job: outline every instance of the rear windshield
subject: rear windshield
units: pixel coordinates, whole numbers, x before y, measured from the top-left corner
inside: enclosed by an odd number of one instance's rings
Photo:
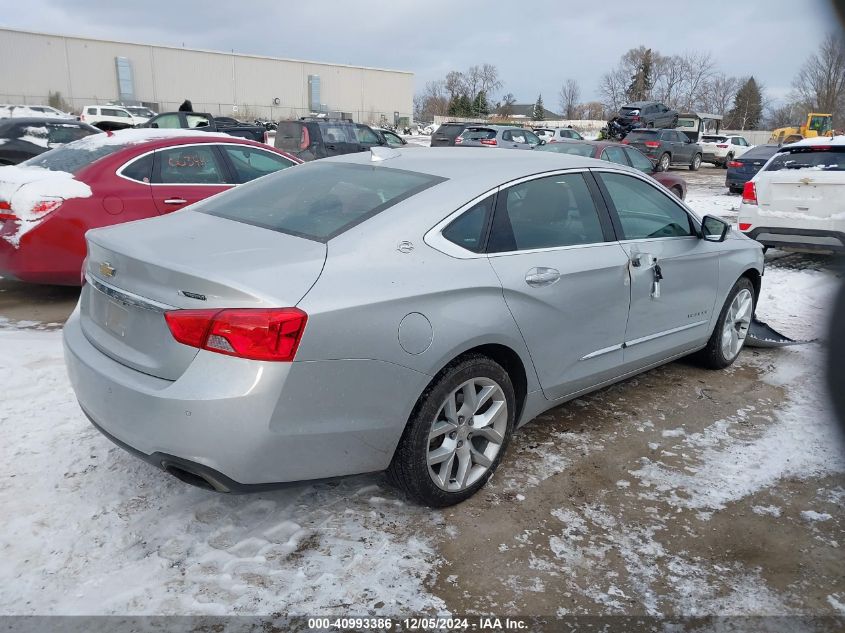
[[[534,149],[541,151],[576,155],[584,157],[593,157],[595,150],[593,146],[583,143],[573,143],[565,142],[563,143],[556,143],[544,145]]]
[[[778,153],[766,167],[766,171],[777,171],[791,169],[807,169],[827,171],[845,171],[845,147],[815,146],[817,147],[801,147]]]
[[[470,128],[463,132],[461,136],[465,140],[473,140],[492,139],[496,137],[496,131],[494,130],[482,128]]]
[[[641,109],[642,108],[636,107],[622,107],[621,109],[621,113],[624,114],[638,113]]]
[[[705,135],[701,137],[703,142],[722,142],[727,141],[727,137],[723,136]]]
[[[446,179],[426,174],[377,166],[322,162],[316,162],[273,174],[206,200],[196,205],[194,209],[211,215],[318,241],[325,242],[386,209]]]
[[[660,134],[660,130],[633,130],[624,138],[629,141],[648,140],[654,140]]]
[[[465,125],[461,124],[442,124],[436,131],[435,133],[453,137],[457,137],[466,127]]]
[[[23,165],[39,167],[55,171],[61,171],[75,174],[96,161],[126,148],[129,144],[112,144],[106,143],[90,148],[90,144],[86,144],[82,147],[75,147],[76,143],[71,143],[61,147],[50,150],[24,162]]]
[[[746,158],[767,159],[774,155],[780,148],[779,146],[773,144],[771,145],[763,145],[755,147],[749,150],[742,155],[742,158]]]

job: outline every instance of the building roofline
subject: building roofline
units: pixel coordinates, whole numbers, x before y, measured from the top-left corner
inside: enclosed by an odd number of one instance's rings
[[[70,35],[4,27],[0,27],[0,32],[11,32],[32,35],[69,39],[95,41],[105,43],[142,46],[154,48],[215,54],[231,57],[237,57],[319,65],[364,70],[414,75],[413,71],[410,71],[328,62],[282,57],[265,56],[256,54],[229,52],[217,50],[198,48],[181,47],[169,45],[143,43],[120,40]]]

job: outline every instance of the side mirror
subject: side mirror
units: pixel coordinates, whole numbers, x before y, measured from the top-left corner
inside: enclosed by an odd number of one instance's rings
[[[708,241],[715,242],[724,242],[730,229],[730,225],[724,220],[714,216],[708,215],[703,218],[702,225],[702,238]]]

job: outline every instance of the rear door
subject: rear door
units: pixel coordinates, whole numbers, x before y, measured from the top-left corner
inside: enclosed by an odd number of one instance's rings
[[[216,143],[203,143],[164,148],[155,152],[152,181],[152,190],[156,208],[160,214],[169,213],[231,188],[235,180],[230,174]]]
[[[555,400],[616,376],[621,359],[629,301],[627,254],[615,240],[603,204],[596,202],[597,189],[589,173],[569,172],[532,178],[499,191],[487,248],[489,260],[501,281],[506,302],[524,337],[546,397]]]
[[[625,173],[597,171],[623,248],[630,262],[631,302],[626,331],[624,360],[627,371],[641,368],[704,344],[709,336],[709,324],[713,318],[718,282],[720,244],[700,239],[697,234],[697,227],[689,214],[671,195],[667,195],[646,179]]]

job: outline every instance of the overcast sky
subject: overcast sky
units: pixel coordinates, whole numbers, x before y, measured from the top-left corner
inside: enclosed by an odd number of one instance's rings
[[[453,69],[462,70],[473,64],[491,63],[497,66],[504,84],[502,92],[512,92],[519,102],[533,102],[541,92],[548,108],[557,108],[560,85],[567,77],[579,80],[583,100],[597,98],[598,80],[627,49],[643,44],[667,55],[692,50],[711,50],[722,71],[739,76],[752,74],[764,85],[770,98],[779,99],[789,91],[791,79],[835,22],[826,0],[708,0],[582,1],[538,0],[523,4],[475,0],[414,2],[407,0],[284,2],[273,0],[238,2],[175,0],[29,0],[15,3],[0,0],[0,26],[27,30],[246,53],[409,70],[416,74],[416,90]]]

